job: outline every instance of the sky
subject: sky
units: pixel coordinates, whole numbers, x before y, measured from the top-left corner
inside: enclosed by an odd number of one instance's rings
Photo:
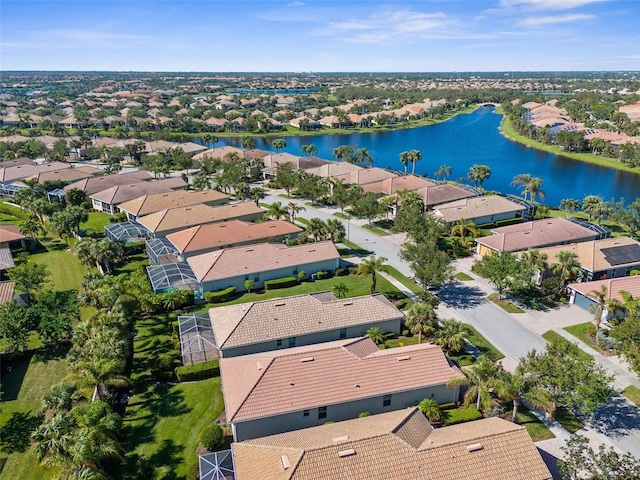
[[[640,70],[640,0],[398,0],[391,1],[269,0],[129,1],[101,0],[64,1],[0,0],[0,70],[65,70],[207,72],[413,72],[530,71],[621,71]]]

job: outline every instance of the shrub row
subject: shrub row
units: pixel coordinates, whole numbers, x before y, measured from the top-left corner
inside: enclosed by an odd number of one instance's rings
[[[205,301],[208,303],[222,303],[233,299],[236,290],[235,286],[231,286],[225,289],[215,292],[205,292],[204,295]]]
[[[298,284],[297,279],[292,276],[290,277],[286,277],[270,280],[264,281],[264,286],[265,290],[271,290],[290,287],[294,286]]]
[[[318,272],[317,273],[317,279],[320,280],[331,278],[332,278],[333,274],[333,272],[329,271],[320,271]]]
[[[474,407],[469,407],[469,408],[457,410],[448,410],[444,411],[442,416],[443,420],[446,425],[451,425],[464,422],[477,420],[482,418],[482,414]]]
[[[30,213],[16,206],[10,205],[4,203],[0,203],[0,213],[10,215],[22,219],[27,219],[31,218]]]
[[[218,359],[192,365],[181,366],[175,369],[175,374],[178,380],[181,382],[197,380],[214,377],[219,375],[219,360]]]

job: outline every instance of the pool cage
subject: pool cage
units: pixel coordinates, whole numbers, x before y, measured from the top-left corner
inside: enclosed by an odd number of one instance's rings
[[[127,242],[134,242],[153,238],[154,234],[144,226],[134,221],[126,221],[128,222],[123,222],[106,225],[104,229],[105,231],[105,237],[111,240],[121,240]]]
[[[199,456],[200,480],[235,480],[235,474],[232,454],[231,450],[224,450],[215,452]]]
[[[0,197],[5,198],[14,198],[16,193],[17,192],[25,188],[29,188],[25,185],[13,184],[0,184]]]
[[[179,252],[167,238],[152,238],[145,241],[145,243],[147,256],[153,265],[157,265],[171,263],[175,263],[180,261],[180,256]]]
[[[199,283],[194,273],[187,262],[178,262],[176,263],[156,265],[147,267],[147,271],[154,293],[165,293],[174,290],[194,290],[198,289]]]
[[[47,197],[49,202],[52,203],[56,202],[59,203],[64,204],[65,200],[66,191],[64,189],[58,188],[47,192]]]
[[[210,319],[208,313],[201,313],[178,317],[181,348],[181,357],[184,365],[191,365],[219,358],[219,352],[216,346]]]

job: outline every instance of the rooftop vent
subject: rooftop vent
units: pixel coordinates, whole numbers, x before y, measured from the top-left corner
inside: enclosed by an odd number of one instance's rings
[[[308,252],[314,252],[317,250],[313,249],[309,249],[311,250],[308,250]]]
[[[398,361],[403,361],[410,360],[411,357],[409,356],[402,356],[397,358]]]
[[[251,252],[254,250],[252,249],[246,249],[245,252]]]
[[[262,368],[261,362],[257,362],[257,366],[258,370],[261,370]]]
[[[346,449],[348,450],[344,450],[338,451],[338,456],[341,458],[352,456],[356,454],[355,450],[353,449]]]
[[[314,361],[314,357],[305,357],[301,359],[301,363],[306,363]]]
[[[287,455],[282,455],[281,458],[282,465],[284,470],[287,470],[291,466]]]
[[[474,443],[476,444],[471,444],[466,447],[469,452],[473,452],[483,450],[483,448],[482,444],[478,443]]]
[[[281,303],[277,303],[273,305],[277,307],[284,306],[287,304],[283,302]]]
[[[350,439],[349,438],[348,436],[339,436],[341,437],[336,437],[331,440],[335,443],[346,441]]]
[[[344,303],[343,306],[346,306],[353,305],[353,302],[346,302],[348,303]]]

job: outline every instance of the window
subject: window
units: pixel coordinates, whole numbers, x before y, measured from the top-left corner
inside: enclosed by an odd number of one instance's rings
[[[282,341],[280,338],[278,341],[277,339],[277,343],[276,341],[278,347],[281,347],[283,342]]]
[[[245,275],[245,281],[249,280],[249,275]]]
[[[340,329],[339,338],[341,339],[345,339],[347,335],[347,328],[342,328]]]
[[[318,410],[318,419],[326,419],[327,417],[327,407],[325,406],[323,407],[319,407]]]
[[[297,277],[298,273],[298,267],[295,267],[293,270],[293,276],[296,277]]]
[[[297,346],[296,345],[296,337],[290,337],[288,340],[288,344],[289,348]]]
[[[390,395],[384,395],[383,398],[383,407],[387,407],[391,405],[391,397],[393,397],[389,394]]]
[[[310,413],[310,411],[308,410],[303,410],[303,417],[309,417]]]
[[[259,274],[258,274],[254,276],[254,283],[258,283],[260,280]]]

